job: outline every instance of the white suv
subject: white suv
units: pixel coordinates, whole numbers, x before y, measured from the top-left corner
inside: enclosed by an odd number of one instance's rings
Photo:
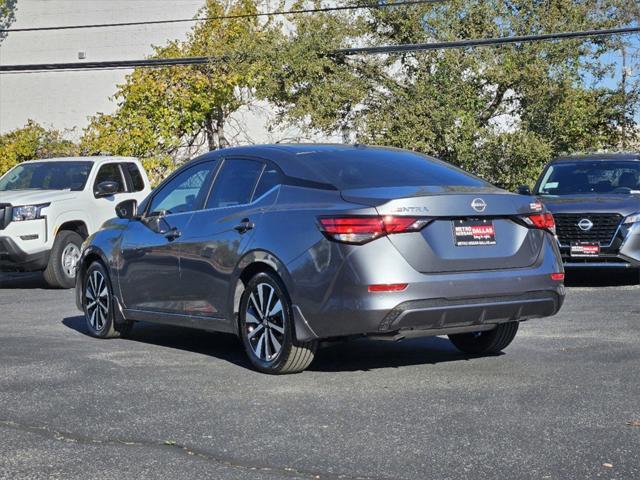
[[[140,203],[150,192],[149,180],[141,164],[136,158],[118,157],[76,157],[29,161],[19,164],[0,178],[0,271],[43,271],[45,280],[50,286],[68,288],[75,285],[75,265],[80,256],[81,245],[88,236],[99,229],[105,221],[116,216],[115,207],[122,200],[135,199]]]

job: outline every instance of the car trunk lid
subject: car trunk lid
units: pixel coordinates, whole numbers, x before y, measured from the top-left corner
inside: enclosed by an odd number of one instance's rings
[[[512,194],[495,188],[441,187],[395,187],[351,190],[342,191],[342,197],[351,202],[374,206],[381,215],[426,217],[432,221],[418,232],[388,235],[389,240],[413,268],[424,273],[437,273],[525,268],[535,263],[541,251],[544,239],[544,231],[526,226],[520,217],[540,213],[542,207],[536,198]]]

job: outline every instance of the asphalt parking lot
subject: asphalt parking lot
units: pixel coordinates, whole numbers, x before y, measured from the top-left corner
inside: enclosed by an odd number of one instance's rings
[[[83,319],[74,308],[72,291],[45,290],[38,275],[0,276],[0,478],[118,479],[122,478],[305,479],[593,479],[640,479],[640,288],[631,279],[586,275],[572,279],[564,309],[555,317],[523,324],[514,344],[498,357],[470,358],[457,353],[445,338],[420,339],[399,343],[358,341],[331,345],[322,350],[307,372],[275,378],[251,371],[237,340],[231,336],[146,324],[137,326],[131,339],[101,341],[86,336]]]

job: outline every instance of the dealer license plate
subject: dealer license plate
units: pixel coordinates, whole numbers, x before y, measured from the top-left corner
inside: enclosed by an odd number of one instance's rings
[[[492,220],[485,220],[476,219],[472,220],[453,220],[454,237],[456,246],[479,246],[496,245],[496,240],[495,229]]]
[[[578,242],[580,243],[573,243],[571,246],[570,253],[572,257],[597,257],[600,253],[600,247],[599,243]]]

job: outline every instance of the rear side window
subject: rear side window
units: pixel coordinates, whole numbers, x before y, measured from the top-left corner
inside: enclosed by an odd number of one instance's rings
[[[138,167],[135,163],[126,163],[122,165],[124,169],[127,173],[131,181],[132,192],[138,192],[144,190],[144,181],[141,173]]]
[[[255,191],[254,195],[254,199],[258,198],[263,195],[276,186],[281,184],[283,181],[283,175],[277,167],[273,166],[267,166],[263,172],[261,176]]]
[[[346,155],[332,157],[328,154],[319,155],[308,162],[309,166],[316,171],[319,177],[324,178],[340,190],[362,188],[416,186],[466,186],[470,187],[489,186],[486,182],[466,172],[444,162],[409,152],[395,152],[366,149],[358,152],[353,151]]]
[[[234,206],[250,203],[257,180],[263,168],[263,163],[259,161],[242,159],[234,159],[232,160],[226,160],[220,172],[217,177],[211,194],[207,203],[206,208],[217,208]]]
[[[117,193],[125,192],[126,190],[125,184],[119,165],[115,163],[109,163],[101,166],[99,170],[93,187],[97,187],[100,183],[108,181],[118,183],[118,188]]]

